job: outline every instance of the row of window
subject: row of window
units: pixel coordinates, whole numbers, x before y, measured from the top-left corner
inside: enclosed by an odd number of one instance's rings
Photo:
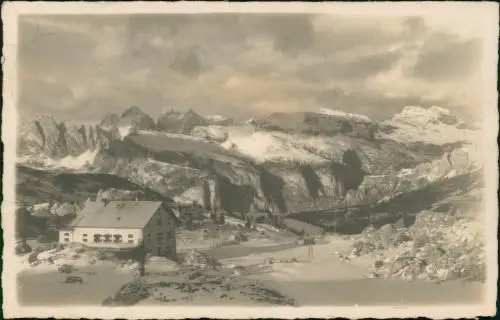
[[[123,237],[122,235],[118,234],[113,235],[111,234],[94,234],[94,238],[93,239],[95,243],[122,243],[124,242]],[[133,243],[133,235],[129,233],[128,238],[128,243]],[[87,242],[87,234],[83,234],[82,236],[82,240],[83,242]]]
[[[123,243],[123,236],[119,234],[94,234],[93,239],[95,243]],[[156,234],[158,243],[164,240],[163,238],[164,234],[160,232]],[[84,233],[82,236],[82,242],[88,242],[88,234]],[[64,233],[64,241],[69,243],[69,233]],[[128,234],[128,243],[133,243],[133,234]],[[152,236],[149,232],[148,237],[149,242],[153,241],[152,240]],[[171,231],[166,233],[167,239],[171,236]]]

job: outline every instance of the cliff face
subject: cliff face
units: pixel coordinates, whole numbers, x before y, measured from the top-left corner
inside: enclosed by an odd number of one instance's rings
[[[186,113],[168,112],[159,117],[157,124],[137,107],[126,109],[121,116],[109,115],[97,126],[66,125],[47,117],[37,119],[22,129],[19,145],[20,155],[32,162],[41,155],[49,159],[52,169],[63,170],[72,175],[74,171],[107,174],[119,177],[136,185],[180,202],[198,202],[207,208],[242,213],[267,209],[282,212],[323,209],[346,204],[352,205],[378,202],[421,187],[433,182],[466,173],[475,168],[475,161],[464,148],[438,149],[431,154],[419,152],[403,143],[380,135],[377,123],[355,115],[344,116],[336,114],[308,113],[274,114],[252,121],[253,126],[213,126],[210,121],[190,110]],[[85,165],[75,166],[85,155]],[[134,128],[124,134],[122,127]],[[456,123],[450,118],[445,118],[446,123]],[[47,161],[37,164],[47,167]],[[48,201],[41,198],[40,203]]]

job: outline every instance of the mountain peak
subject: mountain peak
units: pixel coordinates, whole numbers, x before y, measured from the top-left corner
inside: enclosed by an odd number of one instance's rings
[[[122,113],[121,118],[133,116],[143,115],[147,115],[143,110],[136,106],[132,106],[128,108]]]
[[[146,113],[136,106],[131,106],[124,111],[121,116],[119,123],[119,127],[130,127],[131,129],[146,130],[156,130],[156,125],[153,119]]]

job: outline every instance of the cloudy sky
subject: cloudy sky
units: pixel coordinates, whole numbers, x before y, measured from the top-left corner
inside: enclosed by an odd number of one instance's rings
[[[22,16],[19,27],[19,108],[22,116],[31,117],[40,114],[50,114],[62,120],[96,121],[109,112],[119,113],[134,104],[155,117],[166,109],[186,110],[191,108],[204,115],[221,114],[239,118],[275,111],[314,111],[324,107],[364,114],[378,120],[388,118],[406,105],[443,106],[463,117],[473,116],[481,105],[481,51],[482,41],[471,23],[434,21],[420,17],[314,15],[210,14],[174,15],[70,16]]]

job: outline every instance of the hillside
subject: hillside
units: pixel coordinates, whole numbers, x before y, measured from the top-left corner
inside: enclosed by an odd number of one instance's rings
[[[131,182],[126,179],[112,175],[106,174],[74,173],[61,173],[35,169],[21,165],[17,165],[17,175],[16,188],[17,202],[23,206],[31,206],[36,204],[53,202],[82,203],[88,199],[95,199],[100,190],[114,189],[118,189],[126,191],[136,192],[138,196],[150,199],[170,200],[168,198]]]

